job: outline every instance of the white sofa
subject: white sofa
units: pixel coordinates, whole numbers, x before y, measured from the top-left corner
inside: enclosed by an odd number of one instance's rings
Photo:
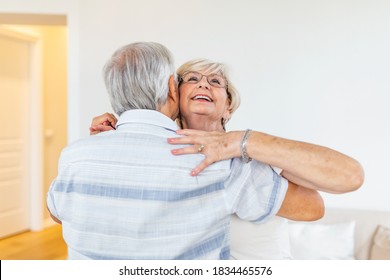
[[[366,260],[371,258],[376,259],[381,258],[390,259],[390,212],[381,211],[350,209],[326,209],[324,217],[318,221],[306,223],[298,222],[303,227],[309,227],[306,236],[299,236],[303,239],[307,238],[305,242],[311,239],[307,236],[310,232],[315,232],[316,227],[322,226],[323,234],[319,234],[323,239],[322,245],[317,243],[317,247],[331,246],[327,249],[328,255],[324,254],[324,258],[331,259],[334,251],[341,250],[335,246],[353,250],[352,259]],[[296,226],[297,222],[289,222],[291,252],[294,256],[294,240],[291,238],[296,238],[292,232],[292,227]],[[346,246],[348,242],[351,242],[351,249]],[[332,242],[327,242],[326,238]],[[381,232],[378,231],[380,226]],[[308,244],[314,246],[316,244]]]

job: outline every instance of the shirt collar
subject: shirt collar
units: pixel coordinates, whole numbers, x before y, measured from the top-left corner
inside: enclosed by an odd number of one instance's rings
[[[136,109],[126,111],[120,115],[119,119],[116,126],[117,129],[122,125],[129,123],[141,123],[154,125],[158,126],[163,127],[170,130],[175,131],[179,129],[178,125],[171,119],[165,115],[157,111],[154,110]]]

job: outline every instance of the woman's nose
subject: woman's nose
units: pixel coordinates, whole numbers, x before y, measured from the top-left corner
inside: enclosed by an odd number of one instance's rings
[[[208,81],[206,76],[203,76],[201,80],[199,81],[198,86],[199,88],[204,87],[208,89],[210,88],[210,85]]]

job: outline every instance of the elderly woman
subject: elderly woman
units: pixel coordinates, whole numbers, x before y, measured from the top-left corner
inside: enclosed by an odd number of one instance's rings
[[[232,237],[231,250],[232,258],[247,259],[285,259],[290,258],[287,225],[287,221],[281,217],[297,220],[313,220],[321,218],[323,214],[323,202],[317,190],[334,193],[342,193],[355,190],[363,183],[363,171],[359,163],[353,159],[334,150],[320,146],[281,138],[252,130],[225,132],[225,126],[240,103],[239,95],[229,78],[225,65],[204,59],[188,61],[177,70],[180,96],[180,114],[179,123],[183,130],[176,131],[184,137],[167,139],[170,144],[191,144],[185,148],[173,149],[172,154],[177,155],[192,153],[201,153],[205,155],[204,161],[194,168],[190,175],[196,176],[213,162],[237,157],[241,157],[244,162],[248,162],[253,159],[270,165],[285,178],[289,180],[289,185],[285,199],[277,217],[261,225],[255,225],[232,216],[231,233]],[[116,117],[107,113],[93,119],[90,130],[92,134],[114,128],[116,123]]]

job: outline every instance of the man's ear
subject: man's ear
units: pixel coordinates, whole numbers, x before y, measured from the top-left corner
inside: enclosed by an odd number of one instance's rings
[[[168,82],[169,89],[167,102],[168,102],[169,113],[172,119],[176,119],[179,113],[179,94],[178,85],[173,75],[171,75]]]
[[[179,104],[179,99],[178,86],[176,81],[173,75],[171,75],[169,79],[169,80],[168,84],[169,88],[168,98],[175,103]]]

